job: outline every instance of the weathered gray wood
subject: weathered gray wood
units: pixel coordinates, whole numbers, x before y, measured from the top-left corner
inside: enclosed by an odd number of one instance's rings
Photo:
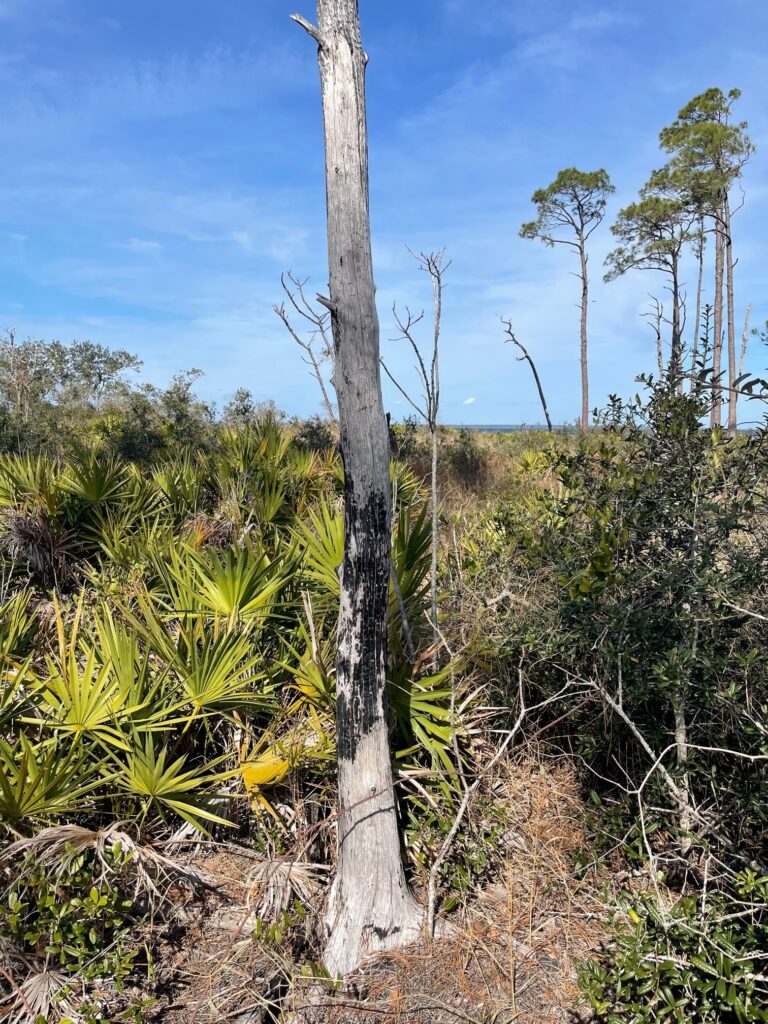
[[[724,230],[722,208],[718,207],[715,216],[715,267],[713,329],[713,401],[710,420],[712,428],[721,426],[722,418],[722,385],[720,381],[723,339],[723,287],[724,265]]]
[[[339,797],[338,870],[330,898],[325,966],[333,974],[347,975],[367,953],[395,948],[418,939],[423,915],[408,890],[402,864],[389,749],[386,700],[387,624],[391,523],[388,434],[381,395],[379,363],[379,331],[372,266],[368,196],[368,167],[364,80],[366,58],[361,43],[357,0],[317,0],[317,26],[293,16],[317,42],[324,115],[330,302],[334,350],[334,382],[338,403],[341,448],[345,474],[345,553],[342,567],[337,662],[337,741]]]
[[[737,397],[734,385],[737,376],[735,319],[734,300],[734,262],[731,229],[731,214],[729,197],[726,191],[724,198],[723,206],[724,222],[724,257],[726,276],[726,306],[728,361],[728,380],[729,392],[727,422],[729,435],[735,436],[737,429]]]
[[[581,415],[580,420],[581,430],[585,432],[589,429],[590,423],[588,365],[588,338],[587,325],[589,297],[588,259],[586,249],[586,237],[582,226],[578,233],[578,246],[580,261],[580,274],[582,286],[580,313],[580,361],[581,383]]]

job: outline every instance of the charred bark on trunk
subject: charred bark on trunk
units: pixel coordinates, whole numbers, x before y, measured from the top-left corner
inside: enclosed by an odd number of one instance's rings
[[[329,901],[325,965],[332,975],[346,975],[369,953],[395,948],[419,938],[423,915],[408,890],[402,862],[389,748],[386,690],[391,514],[388,431],[382,402],[379,365],[379,327],[372,267],[368,197],[367,136],[364,81],[366,58],[361,43],[357,0],[317,0],[317,26],[293,16],[317,41],[324,116],[330,300],[324,300],[330,310],[334,345],[334,381],[338,402],[341,449],[345,474],[345,551],[342,565],[336,679],[338,782],[338,870]]]

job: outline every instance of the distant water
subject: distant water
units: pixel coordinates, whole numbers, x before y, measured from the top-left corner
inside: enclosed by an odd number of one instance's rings
[[[548,428],[543,424],[443,424],[450,429],[466,429],[474,432],[497,433],[508,433],[524,431],[544,431]],[[562,424],[564,425],[553,425],[553,430],[559,432],[572,432],[574,428],[570,425]]]

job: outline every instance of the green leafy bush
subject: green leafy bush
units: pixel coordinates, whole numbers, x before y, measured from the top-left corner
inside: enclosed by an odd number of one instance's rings
[[[37,1022],[61,1018],[61,1011],[71,1007],[73,994],[77,993],[78,1020],[96,1020],[99,998],[91,999],[92,987],[122,993],[124,980],[132,973],[138,949],[130,933],[139,915],[138,907],[124,893],[120,878],[131,856],[117,845],[111,849],[76,852],[71,848],[53,864],[42,864],[32,852],[15,866],[14,877],[0,906],[0,929],[6,962],[20,980],[27,1004],[32,1003],[37,1013]],[[49,1017],[53,1007],[59,1007],[55,1017]]]
[[[583,1000],[591,1006],[599,1024],[692,1024],[759,1024],[768,1020],[768,975],[765,968],[768,955],[768,879],[748,870],[737,875],[732,890],[684,897],[662,912],[654,896],[646,895],[627,902],[615,919],[615,933],[598,958],[581,963],[580,978]]]

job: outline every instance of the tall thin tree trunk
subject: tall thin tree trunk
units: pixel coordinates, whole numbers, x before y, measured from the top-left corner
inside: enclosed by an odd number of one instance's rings
[[[738,377],[742,376],[744,372],[745,359],[748,346],[752,304],[750,303],[746,307],[744,326],[742,336],[742,341],[738,369]]]
[[[589,294],[588,281],[588,263],[585,240],[582,236],[579,240],[579,252],[580,256],[582,288],[580,325],[581,343],[580,359],[581,367],[581,431],[588,431],[590,422],[589,411],[588,355],[587,323]]]
[[[691,354],[691,373],[695,376],[697,363],[699,340],[699,333],[701,325],[701,307],[703,287],[704,252],[703,232],[702,228],[702,235],[700,239],[700,244],[698,252],[698,268],[696,298],[696,307]],[[694,386],[692,381],[691,388]]]
[[[731,215],[729,198],[726,192],[724,199],[723,207],[724,219],[724,258],[726,275],[728,366],[729,399],[728,406],[728,434],[735,437],[737,429],[737,397],[733,386],[737,376],[737,361],[734,304],[734,266],[731,230]]]
[[[713,399],[711,417],[711,424],[713,428],[722,424],[722,389],[720,379],[722,364],[723,322],[723,284],[724,238],[722,209],[718,208],[715,221],[715,286],[713,320],[713,340],[712,344],[713,362]]]
[[[685,832],[690,832],[693,820],[692,815],[689,774],[686,769],[688,758],[688,733],[686,715],[685,690],[685,684],[680,681],[673,703],[675,726],[675,737],[677,766],[681,773],[678,783],[680,795],[679,803],[680,817],[680,827]],[[687,853],[690,848],[690,838],[684,838],[682,842],[683,852]]]
[[[673,301],[672,324],[672,339],[670,365],[671,374],[674,378],[680,373],[682,361],[681,354],[682,343],[681,334],[681,328],[680,291],[677,261],[675,259],[672,270],[672,293]]]
[[[743,374],[749,338],[749,331],[752,305],[750,302],[746,309],[744,325],[736,379],[741,378]],[[734,389],[731,393],[731,400],[733,404],[733,414],[734,420],[737,424],[739,392]]]
[[[438,611],[437,604],[437,574],[438,552],[438,445],[437,424],[431,421],[430,425],[431,437],[431,510],[432,524],[430,581],[431,591],[431,615],[434,653],[433,658],[433,667],[437,669],[437,655],[439,638],[437,620]]]
[[[408,889],[402,864],[389,748],[386,685],[391,512],[388,435],[381,393],[379,365],[379,331],[372,266],[369,212],[367,139],[364,84],[366,57],[361,46],[358,0],[317,0],[317,27],[294,14],[294,18],[317,40],[324,115],[330,300],[335,356],[334,379],[338,402],[341,449],[345,474],[345,542],[342,569],[336,669],[336,734],[339,790],[338,869],[330,897],[325,965],[332,975],[347,975],[368,953],[395,948],[418,938],[423,917]]]

